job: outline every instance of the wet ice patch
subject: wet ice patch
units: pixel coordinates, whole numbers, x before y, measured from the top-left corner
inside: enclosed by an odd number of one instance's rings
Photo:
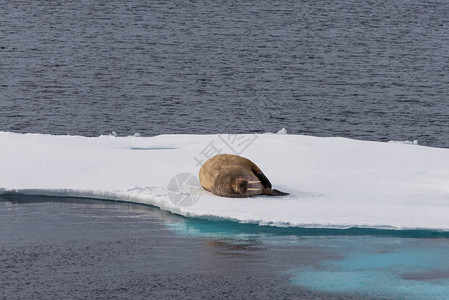
[[[178,148],[172,147],[132,147],[131,150],[174,150]]]

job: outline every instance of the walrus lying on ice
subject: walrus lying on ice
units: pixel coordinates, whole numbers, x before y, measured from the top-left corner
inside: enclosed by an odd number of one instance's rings
[[[202,187],[216,195],[227,197],[249,197],[257,195],[261,195],[280,196],[289,194],[272,188],[270,181],[254,163],[247,159],[236,155],[226,154],[220,154],[211,158],[204,163],[199,172],[199,179]]]

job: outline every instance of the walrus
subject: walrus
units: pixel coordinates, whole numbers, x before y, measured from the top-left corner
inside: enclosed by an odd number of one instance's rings
[[[282,196],[290,194],[273,189],[269,180],[257,166],[250,160],[240,156],[228,154],[219,154],[207,160],[200,169],[199,174],[200,183],[202,187],[216,195],[226,197],[249,197],[257,195]]]

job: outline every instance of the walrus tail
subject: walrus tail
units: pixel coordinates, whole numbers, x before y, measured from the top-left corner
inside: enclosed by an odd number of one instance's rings
[[[264,193],[265,195],[274,196],[282,196],[289,195],[289,193],[287,193],[274,189],[264,189]]]

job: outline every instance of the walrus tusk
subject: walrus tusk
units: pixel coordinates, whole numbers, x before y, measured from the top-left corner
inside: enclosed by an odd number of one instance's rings
[[[247,188],[248,191],[259,191],[262,189],[260,188]],[[249,184],[260,183],[260,181],[248,181]]]

